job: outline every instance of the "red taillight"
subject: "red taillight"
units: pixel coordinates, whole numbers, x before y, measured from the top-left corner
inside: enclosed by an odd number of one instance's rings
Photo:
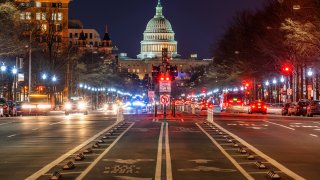
[[[252,107],[253,108],[255,108],[254,104]]]
[[[267,109],[267,106],[264,106],[265,109]]]
[[[261,106],[260,102],[259,104],[258,102],[258,106]]]
[[[3,109],[7,109],[9,107],[7,106],[3,106]]]
[[[234,102],[232,101],[234,100],[229,100],[230,103]]]

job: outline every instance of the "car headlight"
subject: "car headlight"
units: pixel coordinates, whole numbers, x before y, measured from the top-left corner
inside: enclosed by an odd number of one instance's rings
[[[82,102],[81,101],[78,105],[78,108],[81,109],[85,109],[86,108],[86,104]]]
[[[72,104],[70,103],[66,103],[65,105],[65,109],[68,110],[72,109]]]
[[[35,109],[36,107],[36,105],[24,104],[23,106],[22,104],[22,109]]]
[[[113,110],[117,110],[118,106],[115,104],[112,106]]]

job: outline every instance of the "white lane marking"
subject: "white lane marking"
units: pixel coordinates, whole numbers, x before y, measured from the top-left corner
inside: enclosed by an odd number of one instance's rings
[[[184,119],[181,119],[182,122],[184,122]]]
[[[209,134],[197,123],[196,124],[203,133],[207,135],[207,136],[212,142],[215,146],[219,148],[219,149],[230,161],[248,180],[254,180],[254,178],[247,173],[237,162],[234,158],[233,158],[224,150],[222,146],[220,146],[218,142]]]
[[[17,136],[17,134],[15,134],[7,136],[9,138]]]
[[[82,172],[62,172],[59,174],[64,175],[68,175],[75,174],[79,174]],[[53,174],[45,173],[47,174],[43,174],[46,176],[50,176]]]
[[[316,131],[320,131],[320,129],[313,129]]]
[[[311,135],[309,136],[318,137],[318,135],[313,134],[309,134]]]
[[[61,121],[59,122],[49,124],[50,126],[58,124],[60,124],[65,121]]]
[[[166,175],[167,173],[166,177],[168,177],[165,179],[170,180],[172,180],[172,172],[171,157],[170,153],[169,138],[169,132],[168,128],[169,124],[167,122],[166,124],[165,140],[166,159]]]
[[[284,173],[293,178],[293,179],[297,179],[304,180],[306,179],[302,177],[295,173],[273,159],[257,149],[253,146],[248,143],[239,137],[225,129],[216,123],[214,122],[210,122],[214,125],[223,131],[231,136],[243,145],[245,146],[256,154],[272,164],[274,166]]]
[[[115,125],[120,122],[118,121],[116,121],[116,122],[100,132],[86,141],[81,144],[68,152],[64,154],[55,160],[38,171],[25,179],[28,180],[32,180],[37,179],[41,176],[46,173],[51,169],[57,164],[64,160],[71,155],[76,153],[78,151],[103,134],[108,131]]]
[[[15,121],[13,122],[1,123],[0,126],[5,125],[11,124],[16,122]]]
[[[115,138],[115,140],[103,153],[92,162],[93,163],[89,165],[76,179],[76,180],[80,180],[84,179],[85,176],[95,167],[98,162],[102,160],[105,155],[113,148],[116,144],[124,135],[125,134],[133,127],[135,123],[133,123],[122,133],[121,134],[116,140]]]
[[[155,180],[161,180],[161,174],[162,158],[162,147],[163,135],[163,131],[164,123],[161,123],[160,135],[159,136],[158,147],[157,160],[156,165]]]
[[[282,127],[292,130],[296,130],[296,129],[283,125],[271,122],[268,121],[268,123]]]
[[[38,129],[40,128],[36,128],[32,129],[32,131],[40,130]]]

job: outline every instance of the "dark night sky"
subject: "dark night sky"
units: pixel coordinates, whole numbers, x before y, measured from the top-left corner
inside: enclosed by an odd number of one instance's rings
[[[221,36],[234,15],[238,11],[245,9],[249,9],[254,10],[262,7],[265,0],[162,0],[162,5],[164,9],[164,15],[171,23],[176,35],[175,37],[178,42],[178,53],[187,58],[192,53],[197,53],[200,58],[209,58],[212,56],[210,52],[210,46],[216,42]],[[83,22],[85,28],[90,28],[97,29],[102,37],[104,33],[105,25],[107,24],[111,38],[116,46],[117,45],[121,52],[127,52],[129,56],[135,58],[140,51],[140,42],[143,37],[143,33],[149,20],[154,16],[157,0],[74,0],[70,6],[70,13],[69,15],[71,19],[78,19]]]

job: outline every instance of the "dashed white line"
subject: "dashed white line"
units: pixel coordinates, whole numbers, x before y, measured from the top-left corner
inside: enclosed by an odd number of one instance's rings
[[[15,134],[7,136],[9,138],[17,136],[17,134]]]
[[[296,130],[296,129],[283,125],[276,123],[275,123],[268,121],[268,123],[282,127],[286,128],[287,129],[294,130],[292,131]]]
[[[6,123],[1,123],[0,126],[5,125],[11,124],[16,122],[8,122]]]
[[[172,172],[171,157],[170,153],[169,138],[168,127],[168,123],[166,123],[166,129],[165,140],[166,156],[166,175],[167,173],[166,177],[168,177],[165,179],[169,180],[172,180]]]
[[[40,130],[38,129],[40,128],[36,128],[32,129],[32,131]]]
[[[163,135],[163,131],[164,123],[162,123],[161,126],[159,138],[158,143],[158,147],[157,160],[156,165],[155,180],[161,180],[161,174],[162,158],[162,147]]]
[[[181,119],[181,122],[184,122],[184,119]]]
[[[309,135],[314,137],[318,137],[318,135],[313,134],[309,134]]]

